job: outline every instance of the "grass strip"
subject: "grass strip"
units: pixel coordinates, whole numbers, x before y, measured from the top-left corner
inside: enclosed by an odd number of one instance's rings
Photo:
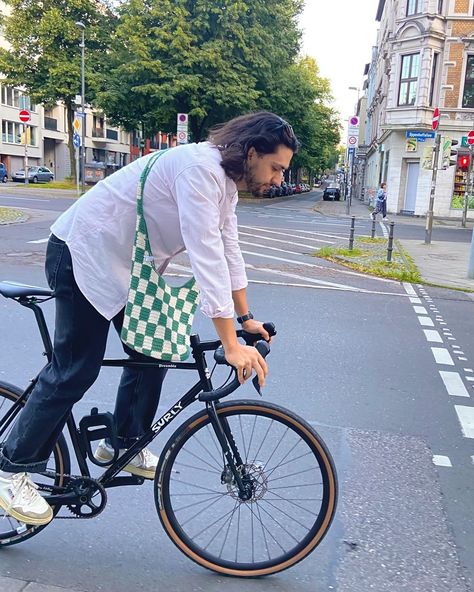
[[[17,222],[22,221],[26,219],[26,215],[20,210],[12,208],[4,207],[0,207],[0,224],[5,224]]]
[[[388,240],[384,238],[356,237],[352,251],[347,247],[347,243],[324,247],[315,252],[314,256],[323,258],[369,275],[413,283],[418,283],[422,281],[418,270],[412,259],[403,249],[398,241],[394,241],[391,263],[387,261],[387,254]]]

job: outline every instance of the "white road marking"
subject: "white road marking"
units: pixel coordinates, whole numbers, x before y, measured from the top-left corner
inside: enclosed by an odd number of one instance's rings
[[[436,363],[444,365],[450,365],[454,366],[454,362],[449,352],[446,348],[431,347]]]
[[[437,466],[452,467],[452,464],[448,456],[438,455],[433,455],[433,463]]]
[[[318,248],[317,246],[311,245],[295,242],[288,240],[288,238],[284,239],[279,239],[271,237],[264,236],[241,231],[239,231],[239,236],[248,236],[256,238],[263,240],[283,243],[292,245],[302,247],[308,250],[313,250]],[[333,242],[320,239],[315,239],[311,238],[308,240],[312,240],[329,244]],[[308,239],[308,237],[304,237],[302,238]],[[285,236],[289,236],[282,233]]]
[[[410,297],[410,299],[409,299],[412,304],[422,304],[422,300],[417,297]]]
[[[469,368],[463,368],[464,371],[468,373],[472,373],[473,371],[473,369]]]
[[[439,371],[441,377],[443,381],[447,391],[450,396],[467,397],[469,398],[469,395],[460,375],[456,372],[443,371]]]
[[[459,356],[458,359],[461,361],[467,361],[467,359],[468,358],[464,357]]]
[[[434,330],[430,330],[424,329],[425,336],[427,340],[427,341],[432,342],[443,343],[443,340],[441,336],[438,331]]]
[[[247,241],[239,240],[239,244],[244,245],[256,247],[279,252],[290,254],[301,255],[305,255],[299,251],[290,250],[286,249],[282,249],[275,247],[271,247],[271,246],[258,243],[255,243]],[[315,250],[318,247],[314,247]]]
[[[49,238],[50,237],[42,239],[27,241],[27,243],[32,244],[37,244],[44,243],[48,242]]]
[[[452,348],[455,349],[460,349],[460,346],[456,345],[452,345]]]
[[[404,288],[408,295],[412,296],[416,296],[416,292],[411,284],[407,283],[408,282],[403,282],[402,284]]]
[[[389,234],[385,225],[381,222],[379,222],[380,226],[381,226],[384,237],[384,238],[388,238]]]
[[[248,230],[252,230],[256,231],[265,232],[269,234],[275,234],[281,236],[295,238],[304,240],[308,240],[330,244],[334,241],[328,241],[314,237],[308,236],[302,236],[296,235],[290,232],[283,232],[262,228],[239,225],[239,234],[248,234],[240,230],[240,228],[244,228]],[[259,238],[264,238],[267,240],[279,240],[279,239],[273,239],[269,237],[266,237],[260,234],[258,235],[248,233],[249,236],[255,236]],[[299,245],[307,248],[316,248],[314,247],[308,247],[308,245]],[[288,239],[282,240],[279,242],[289,242]],[[296,242],[292,244],[298,245]]]
[[[466,377],[465,377],[467,381],[472,382],[474,381],[474,377],[468,376]]]
[[[244,228],[250,230],[266,232],[270,234],[286,235],[286,233],[275,230],[271,230],[264,227],[259,227],[243,225],[239,225],[239,228]],[[333,235],[325,233],[316,232],[312,231],[311,234],[316,234],[319,236],[323,236],[327,238],[331,238],[342,239],[341,235]],[[293,235],[294,238],[308,238],[297,235]],[[309,232],[307,231],[297,230],[297,232]],[[327,242],[333,242],[332,240]],[[287,230],[285,229],[279,229],[282,230]],[[316,240],[315,238],[311,240]]]
[[[0,196],[0,199],[13,200],[21,201],[22,202],[28,201],[39,202],[43,202],[48,203],[52,200],[47,199],[35,198],[25,198],[17,197],[11,196],[13,197],[7,196]]]
[[[423,315],[427,315],[428,313],[426,309],[424,307],[420,306],[413,306],[415,313]]]
[[[456,341],[456,338],[455,338],[451,336],[447,338],[449,339],[447,340]]]
[[[474,407],[463,406],[455,405],[455,409],[460,423],[462,431],[464,436],[468,438],[474,438]]]
[[[422,326],[427,326],[434,327],[434,324],[431,318],[430,317],[418,316],[417,318]]]

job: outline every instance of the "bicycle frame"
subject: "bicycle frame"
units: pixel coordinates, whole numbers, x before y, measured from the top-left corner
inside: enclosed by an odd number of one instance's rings
[[[105,470],[97,479],[104,488],[126,485],[134,485],[143,483],[144,479],[140,477],[130,476],[117,477],[119,472],[188,406],[197,400],[200,393],[204,391],[211,391],[213,388],[204,352],[216,350],[222,342],[218,341],[201,342],[199,336],[192,335],[190,341],[194,362],[170,362],[157,360],[139,361],[128,359],[104,359],[101,367],[126,367],[145,368],[150,366],[171,369],[198,370],[200,380],[194,385],[173,405],[122,455]],[[205,404],[217,437],[223,448],[223,455],[229,464],[239,486],[244,488],[237,466],[243,463],[234,442],[227,422],[219,420],[214,402],[206,402]],[[44,353],[49,363],[52,358],[52,343],[43,312],[37,303],[45,301],[32,297],[16,300],[22,305],[33,310],[45,349]],[[80,443],[79,432],[72,410],[66,422],[67,428],[81,475],[85,477],[91,477],[86,455]],[[22,408],[22,403],[29,395],[37,381],[36,376],[0,422],[0,438]],[[74,494],[56,493],[44,497],[51,505],[71,503]],[[63,490],[52,486],[51,491]]]

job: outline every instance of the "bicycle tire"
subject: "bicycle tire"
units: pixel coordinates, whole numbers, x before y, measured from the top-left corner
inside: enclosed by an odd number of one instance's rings
[[[0,548],[22,542],[37,534],[49,524],[38,526],[26,525],[17,521],[9,516],[2,520],[5,515],[0,508]],[[70,474],[70,456],[64,436],[61,434],[56,444],[52,455],[48,464],[48,471],[53,471],[57,475],[54,481],[54,485],[59,486],[64,485],[64,474]],[[16,402],[23,392],[20,388],[5,382],[0,382],[0,413],[2,417],[5,416],[11,406],[5,404],[7,401]],[[59,512],[61,506],[53,507],[53,517]],[[4,529],[9,527],[9,531]],[[18,526],[14,527],[15,522]],[[41,492],[41,485],[39,488]]]
[[[309,555],[324,538],[334,517],[337,501],[337,478],[333,460],[322,439],[309,424],[290,411],[270,403],[241,400],[216,405],[219,417],[227,419],[247,471],[253,475],[254,493],[251,500],[244,502],[238,499],[236,485],[222,483],[223,472],[222,451],[219,447],[206,410],[200,411],[179,427],[169,439],[161,455],[154,482],[155,503],[163,527],[174,544],[191,559],[202,566],[222,574],[244,577],[253,577],[273,574],[291,567]],[[274,532],[287,539],[294,538],[296,542],[291,549],[285,549],[278,540],[283,552],[271,557],[265,528],[261,519],[262,514],[288,515],[288,499],[274,492],[281,489],[285,479],[292,479],[286,488],[305,492],[321,484],[321,497],[317,513],[312,511],[314,506],[304,506],[308,500],[307,493],[295,499],[298,515],[292,518],[291,533],[280,527]],[[270,428],[275,424],[282,433],[289,432],[290,443],[295,442],[294,446],[282,460],[275,477],[276,467],[271,466],[277,450],[265,461],[260,460]],[[218,514],[216,504],[224,503],[228,507],[235,507],[221,517],[227,520],[221,524],[215,521],[198,533],[191,534],[189,523],[196,522],[200,513],[185,520],[177,515],[194,506],[199,506],[216,497],[204,510],[210,510],[214,518]],[[196,540],[217,524],[216,537],[225,537],[219,554]],[[252,539],[245,544],[239,543],[241,514],[252,526]],[[228,537],[233,522],[238,522],[235,557],[229,558]],[[216,464],[205,456],[203,467],[195,464],[201,446],[211,458],[215,451],[221,455]],[[304,483],[295,486],[296,474],[313,481],[316,471],[320,472],[322,484]],[[301,443],[308,450],[305,454],[285,460]],[[192,472],[203,475],[204,485],[196,485],[196,481],[191,482],[188,475]],[[258,541],[254,539],[253,530],[254,520],[257,527],[260,520],[262,532]],[[309,454],[308,469],[293,472]],[[253,429],[244,434],[242,419]],[[263,427],[268,430],[257,451],[258,440],[264,432]],[[179,507],[184,495],[192,504]],[[199,440],[204,440],[213,446],[212,451]],[[306,527],[306,522],[313,513],[312,523]],[[206,472],[213,476],[208,484]],[[301,536],[297,533],[305,529],[307,533]],[[269,556],[262,559],[262,549]],[[278,481],[280,485],[276,487],[270,483]],[[276,534],[268,531],[268,539]],[[201,496],[212,495],[206,500]],[[312,503],[317,499],[309,498]],[[226,557],[222,557],[225,548]]]

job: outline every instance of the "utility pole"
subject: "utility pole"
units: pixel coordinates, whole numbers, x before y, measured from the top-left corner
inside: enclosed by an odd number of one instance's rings
[[[78,21],[74,24],[81,29],[81,42],[79,46],[81,50],[81,110],[82,114],[81,133],[81,153],[80,151],[81,159],[80,167],[81,185],[81,193],[85,193],[85,153],[86,149],[85,144],[85,129],[86,125],[85,104],[85,30],[86,26],[83,22]]]
[[[468,209],[469,205],[469,201],[472,190],[472,173],[473,165],[472,160],[473,156],[473,152],[472,143],[469,146],[469,161],[466,188],[464,195],[463,207],[462,220],[461,224],[464,229],[466,226]]]
[[[429,206],[426,217],[425,238],[425,244],[431,244],[431,240],[433,221],[434,202],[435,196],[437,175],[439,156],[441,139],[441,135],[439,131],[437,131],[434,150],[433,161],[433,168],[431,184]],[[438,107],[434,111],[432,126],[433,130],[439,130],[440,113]]]

